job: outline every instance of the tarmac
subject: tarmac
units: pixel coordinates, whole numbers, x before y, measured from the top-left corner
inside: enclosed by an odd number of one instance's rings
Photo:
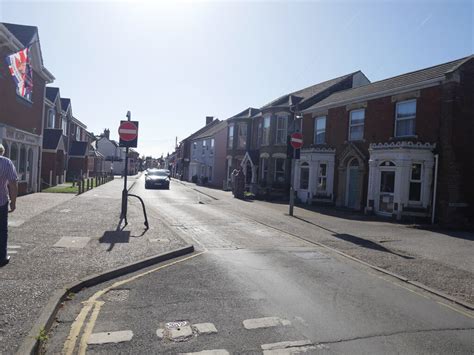
[[[0,269],[0,354],[14,354],[29,336],[34,324],[50,306],[51,300],[56,291],[94,275],[103,275],[110,270],[120,270],[166,254],[186,247],[187,243],[156,216],[148,214],[150,229],[145,231],[143,213],[137,199],[130,199],[128,218],[129,225],[122,231],[118,228],[123,180],[119,178],[80,195],[53,193],[38,193],[20,197],[17,203],[17,210],[9,216],[9,253],[12,257],[10,264]],[[472,304],[474,299],[474,265],[472,254],[474,235],[468,232],[449,231],[438,229],[429,230],[422,226],[394,223],[388,220],[368,217],[353,212],[302,205],[295,207],[295,217],[288,216],[288,204],[251,201],[243,210],[241,204],[230,204],[229,208],[269,226],[334,249],[392,273],[414,284],[418,283],[438,293]],[[184,185],[216,200],[233,199],[231,193],[183,182]],[[258,215],[262,208],[274,210],[275,214]],[[129,177],[129,187],[140,177]],[[312,232],[307,234],[309,225]]]
[[[154,256],[186,247],[187,243],[173,232],[153,214],[148,214],[150,228],[146,231],[141,206],[137,200],[130,198],[128,213],[128,226],[121,231],[119,225],[123,180],[119,178],[79,195],[52,193],[36,193],[18,198],[16,211],[9,215],[9,232],[8,251],[11,256],[11,262],[0,270],[0,354],[12,354],[18,351],[20,344],[24,342],[36,321],[55,293],[68,285],[91,276],[146,260]],[[129,178],[129,187],[135,182],[138,176]]]
[[[456,300],[471,309],[474,304],[474,260],[472,253],[474,246],[474,233],[466,231],[445,230],[436,226],[401,223],[388,219],[372,216],[367,216],[358,212],[329,207],[310,206],[301,204],[295,206],[293,218],[288,215],[289,207],[287,202],[272,202],[248,200],[244,208],[236,206],[235,211],[274,228],[331,248],[395,275],[404,281],[421,286],[451,300]],[[234,199],[231,192],[199,186],[188,182],[181,183],[212,198],[221,200]],[[261,213],[262,209],[275,211],[273,213]],[[309,225],[311,232],[307,233]]]

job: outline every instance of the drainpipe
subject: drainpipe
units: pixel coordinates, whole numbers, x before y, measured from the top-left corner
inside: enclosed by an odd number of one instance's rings
[[[435,161],[434,185],[433,198],[432,213],[431,220],[431,224],[434,224],[435,215],[436,205],[436,198],[437,188],[438,168],[438,163],[439,155],[437,154],[434,155]]]

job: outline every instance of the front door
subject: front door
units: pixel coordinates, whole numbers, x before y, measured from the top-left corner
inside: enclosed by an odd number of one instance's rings
[[[348,172],[348,190],[347,207],[354,209],[359,209],[360,187],[360,173],[358,167],[349,167]]]
[[[390,214],[393,212],[394,198],[395,176],[395,171],[380,171],[380,185],[379,208],[379,212]]]

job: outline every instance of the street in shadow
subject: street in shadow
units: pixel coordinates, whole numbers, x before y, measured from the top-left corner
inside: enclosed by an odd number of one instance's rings
[[[367,239],[348,234],[341,234],[317,224],[296,216],[292,216],[295,218],[302,221],[312,225],[316,226],[329,232],[335,237],[337,238],[354,244],[365,248],[374,250],[389,253],[401,257],[405,259],[414,259],[414,257],[404,255],[393,251],[377,243]]]
[[[389,253],[400,257],[406,259],[414,259],[413,257],[404,255],[393,251],[375,242],[349,234],[338,234],[336,233],[332,235],[337,238],[354,244],[368,249]]]

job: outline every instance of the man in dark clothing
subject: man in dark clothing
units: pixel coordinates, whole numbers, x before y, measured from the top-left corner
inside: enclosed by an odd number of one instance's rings
[[[0,267],[9,263],[10,258],[7,254],[8,224],[8,208],[10,204],[10,212],[13,212],[16,208],[16,199],[18,191],[18,185],[17,181],[18,179],[15,167],[11,160],[3,156],[5,151],[4,146],[0,143]]]

